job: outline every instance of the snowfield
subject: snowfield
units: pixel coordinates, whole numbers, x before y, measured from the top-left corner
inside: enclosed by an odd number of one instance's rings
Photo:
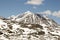
[[[6,18],[6,19],[2,17],[1,19],[0,17],[0,40],[60,40],[60,26],[53,20],[45,16],[43,16],[39,14],[35,14],[29,11],[27,12],[23,13],[25,14],[20,15],[20,14],[16,16],[12,16],[8,18]]]

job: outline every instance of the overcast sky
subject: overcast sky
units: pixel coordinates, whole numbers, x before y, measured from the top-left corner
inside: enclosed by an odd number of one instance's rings
[[[24,12],[29,11],[36,13],[46,14],[47,15],[51,18],[55,20],[56,22],[60,24],[60,0],[0,0],[0,16],[7,17],[13,15],[15,15],[20,14]]]

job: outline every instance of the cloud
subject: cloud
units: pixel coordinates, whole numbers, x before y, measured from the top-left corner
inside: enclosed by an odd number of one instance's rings
[[[36,5],[41,5],[42,4],[44,0],[29,0],[25,3],[27,4]]]
[[[47,11],[40,12],[40,14],[51,15],[51,11],[49,10],[45,10]]]
[[[55,16],[60,18],[60,10],[58,11],[53,11],[53,12],[50,10],[45,10],[47,11],[39,12],[38,13],[46,15],[50,15]]]
[[[53,12],[53,14],[51,15],[58,17],[60,17],[60,10],[58,11]]]

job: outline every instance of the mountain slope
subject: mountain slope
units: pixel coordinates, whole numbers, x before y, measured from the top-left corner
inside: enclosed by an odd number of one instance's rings
[[[11,20],[19,22],[27,23],[34,24],[39,24],[39,25],[43,24],[51,26],[57,26],[57,23],[53,20],[47,17],[40,14],[35,14],[29,11],[25,12],[24,14],[15,16],[16,17],[11,19],[11,16],[10,18]],[[13,19],[14,19],[15,20],[13,20]]]
[[[5,18],[1,17],[0,20],[0,40],[60,40],[60,28],[57,23],[53,20],[49,18],[46,16],[44,16],[40,14],[35,14],[29,11],[28,12],[24,12],[26,13],[20,15],[20,14],[16,16],[12,16],[8,18]]]

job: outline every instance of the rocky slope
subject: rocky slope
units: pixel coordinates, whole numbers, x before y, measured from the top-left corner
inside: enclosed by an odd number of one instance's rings
[[[23,14],[15,16],[12,16],[8,18],[0,17],[0,40],[60,40],[60,26],[53,20],[47,17],[40,14],[35,14],[31,12],[27,11],[29,12],[26,12]]]

